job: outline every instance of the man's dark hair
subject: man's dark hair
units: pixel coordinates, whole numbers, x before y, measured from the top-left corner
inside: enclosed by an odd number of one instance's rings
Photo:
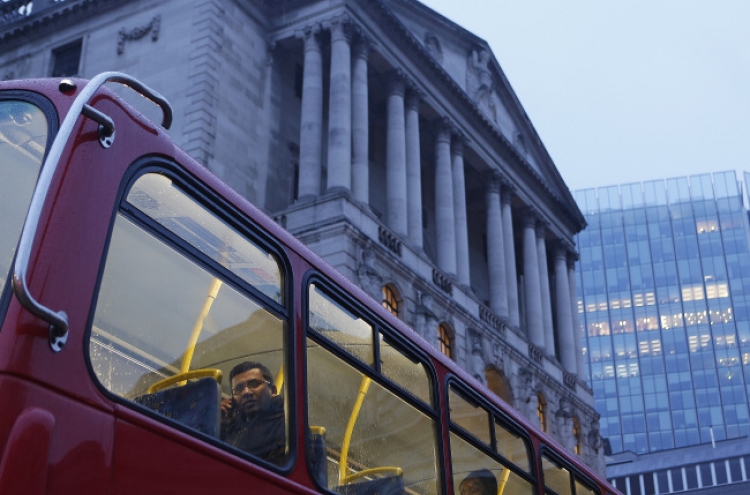
[[[469,473],[461,483],[462,484],[466,481],[472,479],[477,479],[482,486],[482,493],[485,495],[495,495],[498,491],[498,486],[496,478],[490,470],[486,469],[480,469]]]
[[[257,369],[261,370],[262,375],[264,379],[268,381],[273,388],[274,385],[274,379],[269,369],[261,363],[257,362],[245,361],[235,366],[230,372],[230,385],[232,379],[237,375],[253,369]]]

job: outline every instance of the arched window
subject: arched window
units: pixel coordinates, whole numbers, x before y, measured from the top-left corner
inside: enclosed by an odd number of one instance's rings
[[[572,430],[574,441],[574,450],[575,454],[580,455],[582,454],[582,447],[580,425],[578,419],[575,417],[573,417],[573,421]]]
[[[382,304],[384,308],[394,315],[398,317],[399,315],[399,300],[397,292],[392,286],[387,285],[382,287]]]
[[[438,327],[438,336],[439,350],[445,355],[450,358],[452,358],[453,336],[452,332],[448,325],[442,322]]]
[[[547,425],[547,403],[546,399],[542,393],[538,391],[537,396],[537,413],[539,420],[541,429],[545,432],[549,431],[548,430]]]

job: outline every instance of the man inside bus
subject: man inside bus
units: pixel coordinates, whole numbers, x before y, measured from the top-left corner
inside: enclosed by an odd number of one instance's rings
[[[272,376],[267,367],[257,362],[241,362],[230,371],[230,379],[232,398],[222,401],[221,439],[228,444],[274,464],[280,464],[284,462],[286,454],[286,430],[283,398],[279,396]]]
[[[465,479],[459,484],[459,495],[498,495],[498,485],[495,476],[487,469],[480,469],[469,473]]]

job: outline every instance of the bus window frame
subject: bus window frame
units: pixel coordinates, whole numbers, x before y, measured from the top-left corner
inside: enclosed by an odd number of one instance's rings
[[[0,102],[12,100],[20,101],[34,105],[42,112],[47,120],[47,137],[44,153],[37,177],[37,183],[43,169],[52,144],[59,130],[60,121],[56,106],[52,102],[49,98],[39,93],[29,90],[14,89],[10,90],[0,91]],[[13,275],[15,263],[15,255],[14,255],[4,287],[0,294],[0,329],[6,318],[8,308],[13,295],[13,287],[11,282]],[[19,238],[16,244],[16,255],[20,239],[20,232]],[[28,209],[26,215],[24,222],[28,216]]]
[[[512,471],[513,473],[529,482],[534,488],[538,488],[541,478],[536,472],[535,462],[534,447],[531,436],[524,428],[499,408],[475,392],[459,377],[449,372],[445,379],[445,388],[444,395],[446,424],[449,435],[448,443],[452,432],[475,448]],[[484,409],[488,414],[488,420],[490,428],[490,445],[486,444],[457,423],[451,421],[450,413],[449,394],[451,390],[465,400],[471,404]],[[529,471],[525,471],[504,456],[498,451],[495,427],[500,422],[508,431],[516,435],[523,441],[527,451]],[[449,470],[453,478],[453,464],[451,456]]]
[[[585,473],[574,463],[564,458],[557,450],[542,442],[539,449],[538,460],[541,471],[540,476],[542,487],[542,493],[546,495],[560,495],[552,489],[548,488],[544,479],[543,458],[545,457],[568,470],[571,475],[570,479],[571,487],[571,494],[576,495],[582,495],[576,493],[575,486],[575,482],[577,481],[591,489],[598,495],[602,495],[602,488],[600,484],[592,480],[592,478]]]
[[[294,281],[291,260],[280,242],[274,243],[271,235],[223,196],[193,175],[175,161],[158,155],[144,155],[133,162],[122,176],[115,201],[112,206],[112,212],[101,257],[95,286],[83,337],[84,362],[92,383],[109,400],[157,421],[169,431],[158,433],[164,437],[170,437],[170,431],[178,431],[187,435],[194,441],[220,448],[235,457],[284,475],[289,474],[297,461],[297,399],[295,318]],[[251,299],[286,323],[284,361],[288,368],[285,380],[286,393],[287,429],[289,452],[285,463],[281,465],[273,464],[236,448],[222,441],[174,421],[142,405],[111,392],[99,381],[93,368],[90,352],[91,334],[115,224],[118,214],[122,214],[158,240],[186,257],[200,267],[220,278],[235,290]],[[168,178],[187,195],[228,226],[276,257],[282,272],[283,285],[282,289],[283,305],[279,304],[157,222],[141,212],[134,216],[138,209],[127,202],[127,195],[137,180],[148,173],[159,173]]]
[[[312,267],[302,278],[300,307],[302,323],[301,336],[303,342],[310,338],[338,358],[364,375],[369,377],[376,383],[434,421],[437,452],[436,464],[439,468],[437,484],[442,495],[448,495],[447,487],[446,464],[446,449],[443,431],[443,422],[437,370],[431,357],[406,337],[400,334],[394,325],[390,324],[351,294]],[[309,289],[314,283],[328,298],[348,311],[364,320],[372,326],[373,342],[377,342],[378,333],[382,334],[391,345],[396,344],[398,350],[411,359],[416,359],[423,365],[430,383],[431,404],[427,404],[383,374],[380,369],[380,345],[375,345],[374,351],[375,367],[369,366],[347,352],[334,342],[310,327],[309,321],[310,309]],[[338,494],[321,485],[315,476],[310,475],[315,487],[325,493]],[[307,345],[301,352],[302,366],[306,373],[308,366]],[[305,404],[304,419],[304,428],[309,431],[309,413]],[[308,383],[305,377],[303,387],[304,398],[308,397]],[[306,435],[305,450],[310,451],[311,439]],[[389,317],[396,317],[378,305],[376,310],[386,312]],[[307,469],[312,474],[312,467],[308,456]]]

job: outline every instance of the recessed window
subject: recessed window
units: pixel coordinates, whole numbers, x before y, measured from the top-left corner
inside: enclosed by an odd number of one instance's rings
[[[382,291],[382,298],[383,296],[382,304],[384,308],[394,315],[398,317],[399,313],[399,301],[396,290],[390,286],[383,286]]]
[[[541,429],[545,432],[547,432],[547,403],[546,399],[542,393],[538,391],[537,398],[537,413],[539,420]]]
[[[81,55],[82,51],[82,40],[80,39],[66,45],[53,49],[52,54],[53,62],[52,77],[65,77],[78,75]]]
[[[573,420],[572,432],[575,444],[574,445],[574,450],[575,454],[580,455],[582,454],[581,435],[580,429],[580,425],[578,419],[574,417]]]
[[[452,332],[446,323],[441,323],[438,328],[438,338],[439,348],[440,352],[450,358],[452,357],[452,351],[453,341]]]

